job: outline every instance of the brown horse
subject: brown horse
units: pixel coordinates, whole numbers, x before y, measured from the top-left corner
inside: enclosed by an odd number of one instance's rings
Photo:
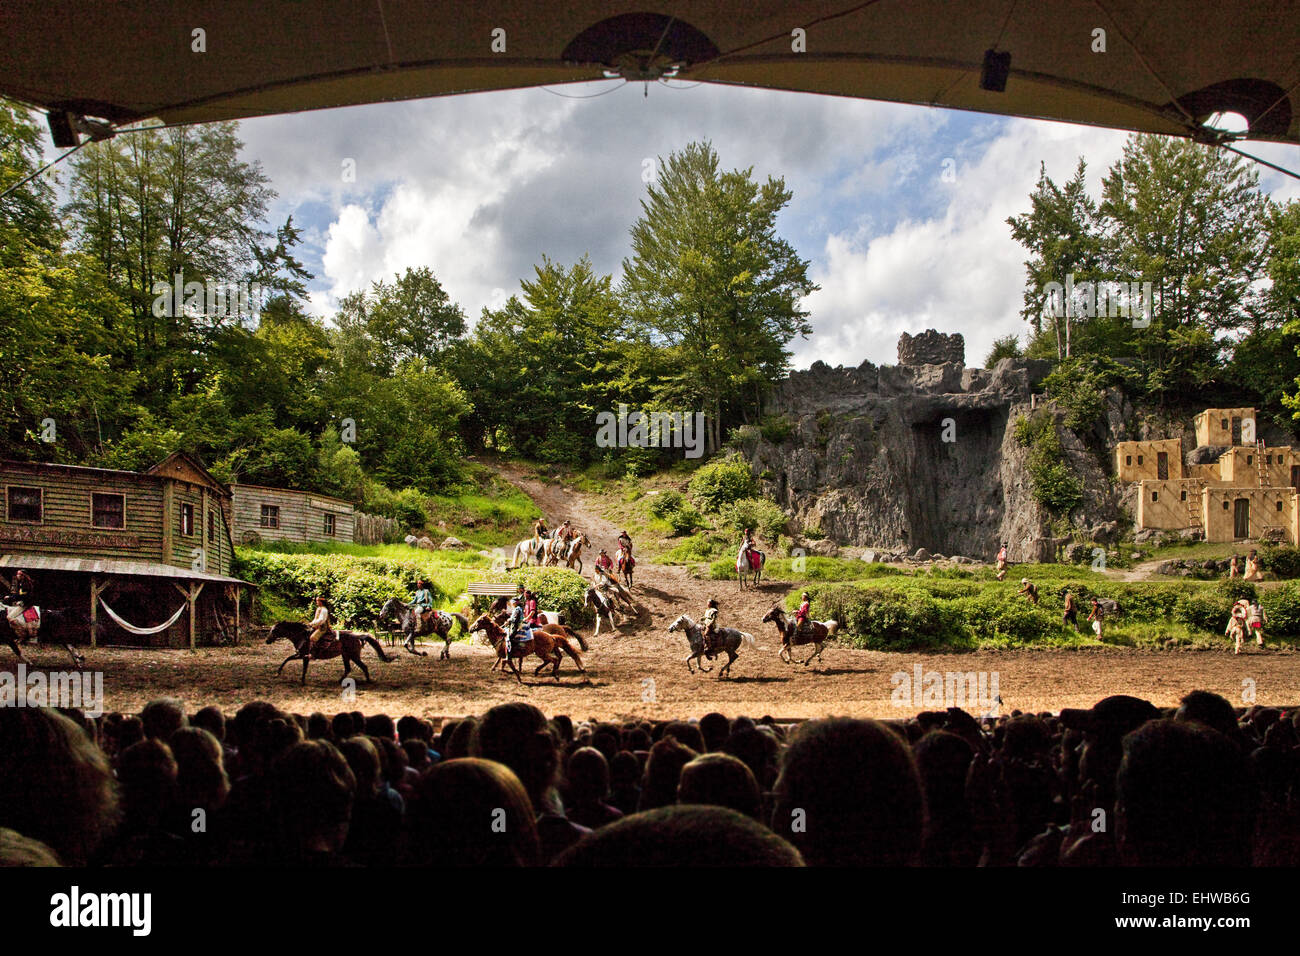
[[[572,658],[580,672],[586,673],[579,655],[570,642],[573,637],[585,649],[585,644],[579,635],[562,625],[550,625],[532,628],[533,641],[525,643],[515,641],[508,657],[506,651],[506,634],[502,627],[487,614],[483,614],[471,624],[470,631],[484,630],[497,651],[498,659],[493,665],[493,670],[498,669],[504,664],[509,666],[521,684],[521,663],[531,652],[542,660],[533,673],[538,674],[549,664],[552,668],[552,675],[558,683],[562,651]]]
[[[309,661],[314,660],[325,660],[342,655],[344,665],[343,681],[347,679],[353,663],[361,670],[368,682],[370,678],[368,669],[360,657],[363,641],[370,645],[382,661],[388,662],[395,659],[386,655],[378,641],[369,633],[334,629],[333,634],[336,639],[330,643],[327,637],[324,647],[310,648],[311,627],[298,621],[280,621],[271,628],[266,643],[270,644],[282,639],[288,639],[294,646],[296,651],[284,660],[276,671],[277,677],[289,661],[299,659],[303,661],[302,685],[305,684]]]
[[[763,623],[771,622],[778,627],[782,640],[782,648],[779,656],[784,662],[793,663],[791,648],[811,643],[815,648],[802,663],[806,666],[815,656],[822,664],[823,643],[834,635],[839,626],[837,621],[831,620],[825,622],[809,621],[805,629],[798,628],[795,621],[787,619],[784,610],[776,604],[762,619]]]
[[[583,563],[580,556],[584,547],[590,547],[591,543],[586,534],[580,532],[570,543],[563,556],[566,568],[573,569],[576,562],[578,574],[583,574]]]
[[[633,585],[633,572],[636,563],[631,553],[623,547],[620,546],[616,560],[616,566],[619,573],[622,577],[626,589],[630,591]]]

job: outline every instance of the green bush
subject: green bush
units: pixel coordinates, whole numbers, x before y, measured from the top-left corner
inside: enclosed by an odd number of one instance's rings
[[[1300,548],[1295,547],[1264,544],[1258,554],[1261,569],[1283,579],[1300,578]]]
[[[671,528],[673,536],[681,536],[691,534],[703,524],[703,518],[695,508],[689,505],[684,505],[678,509],[670,512],[665,517]]]
[[[1082,487],[1077,477],[1073,475],[1064,457],[1064,452],[1053,416],[1048,411],[1038,411],[1031,417],[1020,416],[1017,420],[1014,432],[1017,442],[1028,450],[1027,469],[1030,477],[1034,497],[1047,511],[1056,516],[1066,515],[1082,502]]]
[[[1234,579],[1229,578],[1220,581],[1214,586],[1214,590],[1219,594],[1224,605],[1229,607],[1237,601],[1242,599],[1251,600],[1258,598],[1258,593],[1255,584],[1238,578]]]
[[[720,512],[720,526],[738,534],[745,528],[751,528],[757,536],[766,542],[775,542],[786,529],[788,519],[785,513],[776,502],[766,498],[746,498],[723,506]]]
[[[506,572],[506,579],[513,583],[520,583],[537,595],[539,609],[560,611],[564,613],[568,622],[576,623],[587,620],[587,613],[583,606],[588,582],[575,571],[566,568],[529,566]]]
[[[759,426],[760,433],[765,440],[773,444],[781,444],[789,438],[794,430],[794,424],[787,415],[765,415]]]
[[[669,489],[662,492],[651,500],[649,507],[650,514],[656,518],[665,519],[670,513],[681,509],[685,502],[685,498],[679,491]]]
[[[747,498],[753,498],[759,493],[758,483],[745,462],[737,457],[729,457],[712,462],[699,468],[692,477],[688,486],[689,494],[706,513],[717,513],[724,505]]]
[[[1226,605],[1222,597],[1202,590],[1182,595],[1176,604],[1173,616],[1174,620],[1191,628],[1221,635],[1226,625],[1230,612],[1230,606]]]
[[[1280,587],[1266,590],[1261,598],[1261,606],[1267,619],[1265,634],[1269,636],[1300,636],[1300,583],[1288,582]]]

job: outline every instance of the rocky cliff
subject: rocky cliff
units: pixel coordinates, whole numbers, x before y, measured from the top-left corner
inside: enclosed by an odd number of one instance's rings
[[[966,368],[959,361],[878,367],[866,362],[856,368],[830,367],[820,362],[787,378],[770,399],[767,413],[792,425],[787,436],[769,426],[764,437],[753,432],[744,449],[766,492],[790,511],[803,528],[816,527],[837,543],[913,552],[920,547],[934,553],[991,559],[1004,541],[1013,560],[1052,560],[1055,552],[1048,516],[1033,497],[1024,449],[1014,439],[1015,420],[1043,399],[1034,395],[1052,363],[1006,358],[990,370]],[[1061,428],[1062,445],[1087,499],[1076,522],[1102,526],[1120,517],[1104,468],[1078,437]],[[925,333],[900,345],[900,355],[960,354],[959,343]]]

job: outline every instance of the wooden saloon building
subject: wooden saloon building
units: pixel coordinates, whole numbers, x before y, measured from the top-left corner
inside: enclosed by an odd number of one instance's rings
[[[9,591],[16,570],[26,570],[36,583],[38,605],[80,612],[48,640],[180,647],[236,640],[240,624],[242,590],[252,586],[232,576],[231,491],[191,456],[178,452],[144,472],[0,460],[0,585]]]

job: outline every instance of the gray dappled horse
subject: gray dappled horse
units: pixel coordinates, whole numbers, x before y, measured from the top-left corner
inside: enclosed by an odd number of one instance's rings
[[[703,630],[687,614],[682,614],[667,627],[669,633],[684,629],[690,645],[691,652],[686,659],[689,671],[694,673],[692,661],[698,662],[701,672],[707,672],[712,669],[705,666],[702,659],[705,651]],[[737,658],[739,648],[744,641],[754,645],[754,635],[731,628],[717,627],[714,632],[715,642],[713,653],[708,654],[710,658],[719,650],[727,652],[728,661],[720,669],[718,677],[729,676],[730,667]]]

